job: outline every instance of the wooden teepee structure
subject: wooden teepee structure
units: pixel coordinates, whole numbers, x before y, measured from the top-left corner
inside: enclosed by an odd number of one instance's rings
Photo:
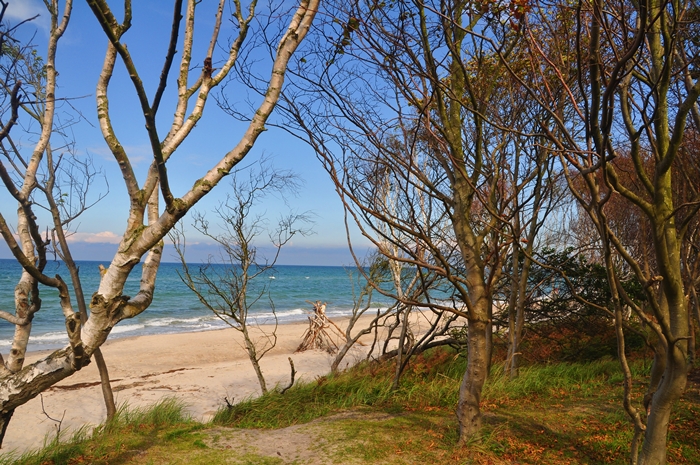
[[[338,326],[325,315],[326,303],[307,301],[313,305],[313,312],[309,317],[309,328],[305,331],[302,342],[295,352],[299,352],[311,349],[320,349],[332,354],[338,353],[338,345],[336,340],[346,341],[344,333]]]

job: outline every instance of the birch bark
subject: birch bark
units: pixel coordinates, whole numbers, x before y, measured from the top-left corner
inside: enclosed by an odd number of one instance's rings
[[[88,0],[89,5],[109,41],[96,90],[98,120],[104,139],[121,171],[129,201],[128,221],[117,251],[108,267],[104,269],[99,285],[90,302],[90,314],[82,326],[78,315],[72,308],[66,285],[60,277],[51,278],[42,274],[46,244],[31,212],[30,196],[37,183],[37,172],[51,135],[51,126],[45,123],[52,120],[55,106],[55,58],[58,40],[67,28],[73,2],[66,0],[59,23],[57,0],[46,3],[54,13],[46,63],[47,89],[43,128],[37,146],[25,169],[21,189],[13,189],[11,183],[4,183],[20,204],[17,224],[18,242],[4,218],[0,216],[0,232],[25,270],[16,292],[17,314],[0,313],[18,323],[17,337],[6,368],[0,377],[0,412],[5,422],[0,424],[3,432],[14,409],[81,368],[106,340],[115,325],[146,310],[152,301],[165,236],[182,216],[207,194],[248,154],[261,133],[279,98],[289,61],[310,28],[318,7],[318,0],[301,0],[295,9],[289,12],[286,30],[281,35],[272,63],[267,90],[252,119],[237,144],[220,158],[182,197],[176,198],[170,193],[166,164],[202,117],[210,91],[224,80],[234,65],[256,15],[256,0],[245,7],[237,0],[232,3],[238,30],[222,65],[215,72],[205,64],[195,82],[189,85],[197,0],[187,0],[184,38],[181,44],[181,56],[176,115],[167,136],[161,140],[155,122],[179,36],[181,0],[175,2],[171,42],[155,97],[149,102],[146,90],[128,50],[121,40],[130,28],[132,17],[131,0],[125,0],[123,22],[118,21],[105,0]],[[132,79],[134,92],[138,96],[153,154],[153,162],[143,183],[139,183],[130,157],[111,122],[109,100],[109,86],[118,59],[125,65]],[[58,288],[71,345],[27,366],[22,366],[32,315],[40,307],[36,282]],[[143,259],[139,292],[133,297],[123,295],[125,281]],[[220,40],[224,1],[220,0],[208,50],[210,58]],[[160,206],[160,194],[166,202]]]

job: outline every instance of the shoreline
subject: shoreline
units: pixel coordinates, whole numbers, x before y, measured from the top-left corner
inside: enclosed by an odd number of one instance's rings
[[[205,328],[191,327],[193,328],[180,327],[171,331],[166,330],[153,332],[140,328],[131,330],[127,332],[119,331],[111,333],[106,343],[114,341],[147,336],[164,336],[178,334],[183,334],[218,331],[225,331],[233,328],[217,318],[213,316],[215,322],[221,326]],[[42,344],[49,347],[45,348],[32,347],[40,344],[33,343],[30,336],[29,349],[26,356],[33,354],[47,354],[56,350],[60,350],[68,345],[67,336],[66,341],[60,344]],[[313,310],[304,310],[306,313],[296,318],[286,318],[278,321],[277,326],[281,327],[291,325],[307,324],[309,316],[313,315]],[[348,313],[338,314],[331,314],[327,315],[335,322],[343,323],[351,318],[351,309]],[[272,323],[265,322],[258,325],[255,321],[255,313],[250,316],[249,327],[255,327],[268,328],[276,326]],[[129,320],[125,320],[125,325],[129,324]],[[383,310],[387,307],[377,307]],[[119,324],[114,327],[119,329]],[[164,326],[159,326],[162,328],[168,328]],[[0,351],[5,350],[3,346]],[[8,344],[7,349],[11,347]]]
[[[344,267],[307,266],[289,265],[274,269],[275,280],[268,280],[264,275],[257,280],[253,290],[263,287],[267,288],[280,322],[306,322],[306,313],[313,309],[307,301],[323,300],[329,303],[327,311],[331,319],[350,314],[354,305],[353,290],[354,283]],[[146,311],[128,320],[122,321],[112,330],[110,338],[195,331],[223,328],[227,326],[201,303],[194,293],[182,282],[177,272],[180,267],[179,263],[163,263],[158,273],[156,288],[153,300]],[[29,350],[35,351],[58,349],[68,344],[63,317],[57,293],[47,290],[42,292],[42,309],[34,315]],[[0,266],[0,309],[15,309],[14,291],[21,269],[20,265],[11,260]],[[99,287],[99,274],[96,263],[79,261],[82,286],[88,297]],[[250,319],[255,318],[260,324],[275,323],[267,297],[252,304]],[[10,351],[15,326],[6,321],[0,320],[0,352]],[[135,275],[128,279],[123,290],[123,295],[135,295],[139,289],[139,277]],[[384,307],[394,303],[377,295],[372,305]],[[50,272],[63,273],[66,269],[59,267]]]
[[[165,332],[138,334],[134,334],[122,335],[123,333],[110,334],[107,340],[102,346],[103,347],[114,342],[146,337],[170,336],[180,334],[207,333],[221,331],[236,330],[228,325],[227,326],[211,328],[194,328],[190,330],[178,330],[170,332]],[[27,359],[35,360],[32,356],[38,355],[38,358],[69,346],[67,342],[65,344],[61,344],[51,348],[32,349],[27,351]],[[278,323],[278,326],[295,325],[306,324],[306,321],[298,320],[288,320]],[[272,327],[275,325],[269,324],[258,325],[265,328]],[[344,321],[350,317],[343,317],[333,321]],[[138,333],[138,329],[133,331]],[[309,314],[313,313],[310,310]]]

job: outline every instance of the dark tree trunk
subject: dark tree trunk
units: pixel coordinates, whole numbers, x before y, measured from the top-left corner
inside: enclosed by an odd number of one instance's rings
[[[12,417],[14,413],[15,409],[12,409],[8,411],[4,411],[0,412],[0,448],[2,448],[2,443],[3,443],[7,428]]]
[[[480,404],[482,389],[486,379],[488,370],[487,347],[487,322],[477,320],[468,322],[468,357],[467,368],[460,387],[457,415],[459,424],[459,444],[464,444],[478,435],[481,428],[481,419]]]

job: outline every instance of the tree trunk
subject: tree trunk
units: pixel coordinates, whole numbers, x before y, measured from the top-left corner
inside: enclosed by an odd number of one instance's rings
[[[262,394],[266,394],[268,391],[266,386],[266,382],[263,375],[259,362],[255,346],[252,340],[250,339],[247,327],[244,323],[241,326],[241,332],[243,333],[245,344],[245,346],[257,377],[259,384],[261,388]]]
[[[696,366],[697,362],[696,354],[697,350],[697,330],[700,324],[700,304],[697,293],[695,292],[695,288],[691,286],[690,289],[690,299],[687,304],[689,319],[689,330],[691,338],[689,342],[689,368]]]
[[[511,380],[517,377],[518,373],[518,363],[516,359],[519,341],[516,332],[517,309],[519,282],[519,270],[518,249],[514,245],[511,259],[512,263],[512,271],[510,291],[511,293],[508,303],[508,348],[506,362],[504,366],[504,374]]]
[[[8,412],[24,404],[55,384],[73,374],[82,367],[79,363],[90,358],[96,349],[100,347],[106,340],[112,328],[120,319],[126,311],[135,311],[134,307],[128,303],[136,300],[128,301],[126,297],[118,295],[107,298],[97,292],[92,298],[91,307],[92,312],[90,318],[82,328],[81,333],[84,351],[83,357],[77,361],[71,347],[55,351],[44,358],[0,379],[0,412]],[[106,286],[104,277],[101,286]],[[6,428],[9,418],[4,423]]]
[[[692,368],[695,364],[696,341],[695,326],[693,317],[692,312],[688,311],[689,336],[690,338],[688,344],[688,362],[689,368]]]
[[[259,362],[254,356],[251,356],[251,362],[253,366],[260,385],[262,394],[266,394],[268,391],[266,386],[266,382],[263,375]]]
[[[468,319],[467,331],[468,343],[467,366],[460,388],[459,399],[456,412],[459,424],[459,441],[461,445],[472,439],[478,439],[481,426],[480,400],[483,386],[487,377],[490,363],[488,334],[491,310],[492,292],[484,275],[485,266],[479,255],[483,242],[483,236],[475,235],[469,223],[469,212],[472,205],[469,194],[471,187],[464,177],[457,176],[453,190],[455,195],[455,211],[460,213],[455,215],[453,226],[464,262],[468,295],[462,296],[467,307]]]
[[[492,362],[493,346],[493,300],[488,298],[487,319],[485,331],[486,345],[485,347],[486,355],[487,376],[490,374]]]
[[[107,414],[107,421],[113,419],[116,413],[116,406],[110,382],[108,370],[106,363],[99,348],[95,350],[94,355],[95,361],[99,371],[101,386]]]
[[[38,395],[56,383],[68,377],[77,370],[73,367],[73,355],[71,347],[55,351],[46,357],[24,368],[18,372],[4,377],[0,381],[0,439],[0,448],[6,430],[15,409]]]
[[[251,362],[253,366],[260,385],[262,394],[266,394],[268,391],[266,386],[266,382],[263,375],[259,362],[256,358],[252,357],[251,358]]]
[[[513,322],[509,324],[509,329],[513,332],[509,336],[508,362],[505,367],[505,373],[511,381],[519,377],[520,355],[520,351],[519,347],[520,343],[520,333],[517,329],[519,317],[521,313],[521,309],[517,308],[512,316]]]
[[[59,233],[59,238],[62,248],[62,257],[69,271],[78,305],[81,318],[81,324],[85,324],[88,319],[88,315],[85,298],[79,273],[79,268],[75,263],[63,233]],[[116,407],[112,390],[109,378],[108,368],[99,348],[94,351],[95,362],[98,368],[101,384],[101,388],[106,409],[107,416],[107,420],[111,420],[116,413]]]
[[[523,336],[525,304],[524,301],[524,292],[519,299],[519,302],[516,309],[516,317],[514,341],[514,351],[511,363],[512,367],[511,375],[512,379],[519,376],[519,369],[521,362],[522,354],[520,350],[520,346]]]
[[[486,321],[470,320],[468,324],[468,357],[467,368],[460,387],[457,415],[459,424],[459,443],[463,445],[469,440],[477,437],[481,428],[480,400],[483,386],[486,380],[488,367],[487,352],[487,336],[486,331],[488,326]]]
[[[652,396],[646,430],[639,465],[661,465],[666,463],[668,429],[669,425],[672,406],[681,396],[687,380],[687,365],[685,355],[682,350],[677,348],[673,350],[669,350],[663,377],[656,391]]]
[[[338,353],[333,361],[331,365],[331,373],[338,373],[338,368],[341,362],[347,353],[352,347],[356,341],[353,338],[352,340],[348,340],[348,342],[340,348]]]
[[[397,359],[396,361],[394,378],[392,384],[392,389],[396,391],[399,387],[400,378],[404,367],[404,354],[407,354],[410,350],[410,346],[406,348],[407,331],[409,330],[409,318],[411,307],[404,307],[403,310],[401,329],[398,345]]]
[[[378,322],[381,317],[386,315],[386,312],[382,314],[378,309],[377,315],[370,323],[368,327],[361,330],[352,338],[352,330],[359,319],[354,315],[349,321],[345,333],[346,343],[340,348],[338,353],[332,363],[331,368],[331,372],[335,373],[338,372],[339,365],[348,352],[359,339],[364,335],[370,334],[374,331],[376,333],[378,326]],[[373,349],[370,349],[369,354],[371,355]],[[371,347],[374,348],[374,342]],[[357,316],[361,316],[364,312]],[[375,341],[376,339],[376,334],[375,335]]]
[[[12,409],[8,411],[4,411],[0,412],[0,449],[3,443],[5,434],[6,434],[7,428],[12,417],[15,409]]]
[[[537,232],[534,225],[528,237],[529,241],[526,250],[527,253],[524,259],[522,268],[519,272],[519,281],[516,296],[515,325],[513,341],[514,347],[511,362],[511,380],[519,375],[519,370],[522,354],[520,350],[520,346],[523,337],[524,323],[524,315],[525,311],[527,290],[529,275],[531,269],[532,261],[529,257],[532,255],[535,236]]]

